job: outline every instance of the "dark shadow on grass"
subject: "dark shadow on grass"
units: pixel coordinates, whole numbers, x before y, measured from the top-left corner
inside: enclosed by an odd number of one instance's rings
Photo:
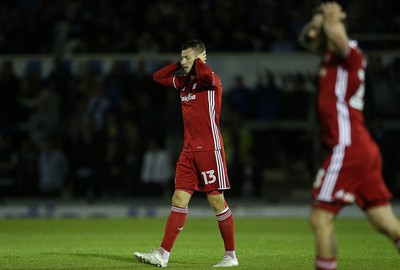
[[[86,258],[106,259],[127,263],[137,262],[136,261],[134,258],[126,257],[128,256],[113,255],[109,254],[91,253],[78,253],[80,252],[74,253],[64,253],[50,252],[42,253],[42,254],[51,255],[59,255],[72,256]]]
[[[76,252],[72,253],[58,252],[46,252],[40,254],[49,255],[75,257],[87,258],[104,259],[111,260],[123,263],[135,264],[140,265],[146,265],[136,260],[135,258],[127,256],[113,255],[109,254],[91,253],[84,253]],[[180,262],[172,261],[174,262],[170,262],[171,266],[178,269],[183,269],[192,268],[197,268],[201,265],[200,263],[192,262]],[[147,266],[151,267],[150,265]],[[211,269],[211,264],[210,267]]]

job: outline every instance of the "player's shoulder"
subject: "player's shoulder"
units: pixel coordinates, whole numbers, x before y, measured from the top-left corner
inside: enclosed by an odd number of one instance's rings
[[[349,53],[353,53],[358,55],[362,57],[363,57],[363,53],[356,40],[349,40],[348,44],[349,52]]]
[[[358,42],[354,40],[350,40],[348,43],[348,49],[344,59],[350,69],[350,67],[354,67],[358,68],[360,66],[365,66],[365,57],[361,49],[358,45]]]
[[[221,79],[218,74],[213,71],[212,74],[214,78],[214,85],[221,87],[222,87],[222,84]]]
[[[214,76],[218,78],[219,78],[219,75],[214,71],[211,72],[213,75]]]

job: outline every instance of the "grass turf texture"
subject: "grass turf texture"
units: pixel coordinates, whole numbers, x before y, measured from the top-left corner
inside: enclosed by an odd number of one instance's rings
[[[158,269],[153,266],[141,264],[132,258],[133,251],[148,251],[160,245],[166,218],[132,218],[130,219],[10,219],[0,220],[0,269],[141,269]],[[306,219],[298,218],[236,218],[235,223],[237,253],[240,265],[237,269],[313,269],[314,249],[313,238]],[[339,269],[366,270],[371,269],[399,269],[400,258],[392,243],[372,229],[365,219],[349,219],[341,218],[336,221],[338,234],[339,254]],[[223,245],[215,218],[198,218],[189,216],[185,228],[178,238],[172,253],[168,268],[173,269],[213,269],[212,265],[223,258]]]

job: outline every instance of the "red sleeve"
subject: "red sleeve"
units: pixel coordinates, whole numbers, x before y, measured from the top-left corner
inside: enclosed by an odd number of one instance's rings
[[[213,72],[210,67],[205,64],[204,62],[199,59],[196,59],[195,61],[195,65],[196,75],[198,80],[201,85],[208,87],[213,86],[215,82],[215,78]]]
[[[174,73],[182,68],[180,62],[178,62],[168,65],[154,73],[153,76],[153,80],[157,83],[164,86],[169,87],[173,87],[173,79]]]

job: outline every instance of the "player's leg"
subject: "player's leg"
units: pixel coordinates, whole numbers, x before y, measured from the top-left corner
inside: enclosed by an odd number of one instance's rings
[[[386,204],[388,205],[383,205],[371,208],[366,211],[368,217],[371,223],[377,230],[385,235],[394,242],[398,250],[400,251],[400,223],[397,217],[396,217],[390,204]]]
[[[336,269],[337,244],[336,239],[336,235],[335,231],[334,222],[335,215],[331,212],[323,209],[317,208],[312,208],[310,216],[310,222],[313,234],[315,239],[316,245],[316,269],[321,270],[332,270]]]
[[[172,197],[172,204],[171,211],[167,220],[164,235],[160,246],[158,250],[164,258],[168,260],[172,248],[179,233],[182,231],[185,224],[188,211],[188,205],[193,193],[197,186],[197,175],[196,168],[194,164],[194,155],[189,153],[182,152],[182,153],[177,164],[175,180],[175,191]]]
[[[232,214],[228,205],[225,200],[223,193],[219,191],[214,191],[207,193],[207,198],[216,215],[218,222],[219,228],[223,241],[224,241],[225,253],[224,259],[219,263],[213,266],[216,267],[222,267],[237,266],[238,263],[235,252],[234,233],[234,222]]]
[[[164,235],[162,242],[160,246],[159,251],[165,258],[169,259],[169,254],[179,233],[182,231],[185,224],[188,211],[188,204],[193,193],[192,191],[184,190],[176,190],[173,195],[172,200],[172,206],[171,211],[166,224]]]
[[[188,211],[188,205],[194,190],[197,184],[197,174],[190,154],[182,152],[182,153],[178,162],[176,170],[175,191],[172,197],[172,205],[170,213],[166,223],[164,235],[160,247],[156,250],[146,253],[135,252],[134,257],[145,263],[163,267],[167,267],[171,250],[179,233],[181,232],[185,224]]]
[[[354,177],[349,177],[349,170],[351,173],[353,164],[351,156],[348,156],[349,149],[341,145],[336,145],[325,159],[316,175],[313,185],[312,196],[312,209],[310,215],[310,224],[315,240],[316,255],[315,262],[315,268],[319,270],[335,270],[337,266],[337,248],[336,235],[334,223],[335,216],[339,213],[346,203],[351,203],[345,201],[346,197],[344,195],[347,191],[352,192],[348,185],[352,186]],[[343,196],[338,196],[338,194],[343,194]]]
[[[392,195],[387,187],[382,174],[382,159],[379,153],[377,145],[371,149],[374,151],[373,159],[367,168],[362,186],[358,190],[359,195],[357,201],[358,205],[364,210],[368,217],[371,224],[379,231],[391,239],[395,244],[398,250],[400,250],[400,222],[394,213],[390,202],[392,197]]]
[[[156,250],[147,253],[137,252],[134,253],[133,256],[140,261],[145,263],[150,264],[161,267],[167,267],[171,250],[179,233],[181,232],[185,224],[188,210],[188,204],[190,200],[192,193],[192,191],[176,190],[172,198],[172,204],[171,211],[168,218],[166,223],[164,235],[160,247]]]
[[[223,261],[213,266],[218,267],[224,267],[237,266],[238,263],[235,252],[234,239],[234,230],[233,217],[230,209],[225,200],[222,190],[230,189],[230,185],[227,172],[224,151],[222,150],[196,152],[196,165],[200,176],[199,183],[200,190],[207,194],[207,198],[216,215],[218,222],[220,231],[224,242],[225,250],[225,255]]]

